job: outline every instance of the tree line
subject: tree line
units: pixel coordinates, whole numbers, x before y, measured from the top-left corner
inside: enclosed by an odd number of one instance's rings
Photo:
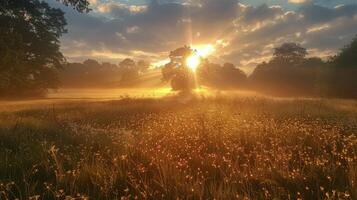
[[[67,32],[64,14],[60,9],[52,8],[45,2],[37,0],[1,0],[0,5],[0,96],[32,96],[45,94],[47,90],[57,88],[61,82],[65,86],[82,85],[105,86],[114,84],[123,85],[128,84],[146,70],[150,64],[144,61],[136,62],[127,58],[117,65],[106,63],[101,64],[93,60],[88,60],[83,63],[67,63],[65,58],[60,51],[60,37]],[[207,59],[201,59],[201,63],[195,73],[188,69],[185,60],[195,51],[188,47],[183,47],[170,52],[169,57],[171,61],[162,68],[162,76],[164,81],[170,81],[173,90],[189,90],[201,85],[222,89],[244,89],[255,90],[269,94],[283,96],[318,96],[352,98],[357,98],[357,37],[351,43],[346,46],[337,54],[326,60],[316,57],[309,57],[306,49],[295,43],[286,43],[275,49],[272,59],[257,66],[251,76],[247,75],[231,63],[219,64],[212,63]],[[71,6],[79,12],[90,12],[88,0],[58,0],[66,5]]]
[[[113,64],[108,62],[99,63],[98,61],[91,59],[86,60],[82,63],[69,63],[64,66],[62,70],[59,70],[59,79],[61,82],[60,87],[71,88],[82,88],[99,87],[97,88],[106,87],[127,87],[135,85],[136,81],[146,72],[147,72],[150,66],[150,63],[143,60],[135,61],[129,58],[126,58],[117,64]]]
[[[316,57],[310,57],[306,49],[295,43],[285,43],[275,49],[271,59],[258,65],[249,77],[241,70],[230,63],[226,63],[222,65],[212,63],[207,59],[201,58],[201,63],[195,73],[196,76],[194,80],[193,72],[186,66],[185,59],[195,51],[186,46],[170,52],[170,62],[162,68],[163,79],[171,82],[173,90],[189,90],[194,88],[198,85],[207,86],[218,89],[241,89],[252,90],[271,95],[280,96],[301,96],[324,97],[357,98],[357,36],[351,43],[342,48],[338,54],[326,60]]]

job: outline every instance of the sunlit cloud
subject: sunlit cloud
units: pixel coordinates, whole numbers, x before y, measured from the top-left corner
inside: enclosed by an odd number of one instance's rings
[[[309,28],[306,33],[311,33],[320,31],[325,30],[331,27],[330,26],[329,24],[322,24],[324,25],[320,25]]]
[[[289,3],[298,4],[309,2],[309,0],[289,0]]]
[[[79,59],[79,51],[84,58],[93,58],[105,61],[117,62],[126,57],[149,60],[157,65],[162,65],[168,57],[169,52],[181,46],[193,44],[194,49],[203,44],[203,55],[210,54],[208,59],[219,62],[231,62],[238,66],[248,65],[254,67],[258,62],[268,60],[273,50],[272,44],[277,46],[285,42],[295,42],[300,43],[305,47],[317,51],[333,53],[346,44],[357,34],[357,4],[345,4],[350,1],[342,1],[329,7],[318,4],[299,1],[289,2],[297,4],[295,9],[288,8],[285,4],[260,4],[251,5],[248,1],[224,0],[209,0],[205,1],[170,1],[163,1],[159,4],[145,4],[135,5],[127,1],[113,1],[105,2],[97,1],[94,13],[81,15],[71,10],[67,12],[69,34],[65,34],[62,40],[62,51],[68,59]],[[289,3],[285,0],[280,2]],[[256,58],[251,60],[246,58]]]
[[[194,45],[192,46],[193,50],[197,53],[198,56],[206,58],[204,57],[206,57],[214,53],[216,50],[214,46],[215,45],[209,44],[206,44],[202,45]]]
[[[159,60],[152,62],[152,66],[156,67],[160,67],[165,65],[169,63],[170,61],[170,59],[168,58],[160,60]]]
[[[91,52],[91,56],[95,57],[99,57],[113,59],[124,59],[129,56],[128,55],[119,53],[115,53],[108,51],[97,51],[95,50]]]

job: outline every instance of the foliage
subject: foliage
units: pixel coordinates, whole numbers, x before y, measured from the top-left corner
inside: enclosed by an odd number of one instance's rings
[[[167,64],[162,68],[163,80],[167,81],[171,81],[171,85],[173,90],[190,90],[196,87],[193,72],[188,68],[186,64],[186,60],[189,56],[193,54],[194,52],[190,47],[186,46],[185,46],[170,52],[169,57],[171,62]]]
[[[299,45],[295,43],[284,43],[279,47],[275,48],[274,55],[272,62],[282,63],[291,64],[297,64],[304,60],[307,54],[307,50]]]
[[[77,10],[79,12],[88,12],[92,9],[89,8],[89,0],[56,0],[62,2],[64,5],[69,6],[69,5],[73,7],[73,9]]]
[[[208,86],[212,88],[227,89],[238,89],[247,88],[247,75],[241,70],[230,63],[225,63],[223,66],[206,61],[201,64],[201,65],[198,69],[197,75],[199,80],[199,84],[202,85]]]
[[[53,88],[57,86],[56,69],[59,69],[65,60],[63,56],[59,51],[59,37],[66,32],[65,28],[66,22],[62,11],[58,9],[50,8],[47,3],[36,0],[3,0],[0,4],[0,75],[1,79],[0,84],[0,95],[19,95],[40,93],[44,92],[47,88]]]
[[[207,59],[201,58],[201,62],[198,67],[196,72],[194,72],[186,66],[186,59],[190,56],[196,52],[189,47],[185,46],[170,52],[170,63],[166,64],[162,69],[163,79],[167,81],[171,81],[171,85],[174,90],[189,90],[193,88],[198,84],[202,86],[208,86],[214,88],[228,89],[229,88],[241,88],[246,86],[247,82],[247,77],[244,72],[237,68],[231,63],[226,63],[222,66],[217,64],[211,63]]]
[[[341,199],[352,200],[357,198],[357,120],[356,101],[316,100],[280,100],[246,97],[229,98],[218,97],[214,98],[197,99],[182,105],[179,99],[125,99],[118,101],[104,102],[56,104],[49,109],[43,105],[31,104],[24,107],[20,105],[1,107],[0,120],[0,199],[126,199],[327,199]]]
[[[356,57],[357,53],[357,35],[351,42],[351,43],[347,45],[343,48],[341,50],[336,56],[332,58],[332,63],[337,67],[342,68],[353,67],[357,68],[357,61]]]
[[[357,98],[357,78],[356,80],[357,74],[357,37],[355,37],[350,44],[346,45],[339,53],[330,60],[331,74],[329,74],[329,82],[330,96],[346,98]]]
[[[120,62],[118,65],[109,63],[108,62],[100,63],[98,61],[91,59],[86,60],[82,63],[69,63],[61,70],[59,74],[59,78],[62,83],[61,86],[67,88],[81,88],[102,87],[106,87],[129,86],[134,85],[139,78],[146,73],[151,63],[141,60],[137,61],[127,58]]]
[[[307,54],[305,49],[294,43],[287,43],[275,49],[274,56],[268,63],[264,62],[258,65],[250,77],[251,83],[253,88],[265,93],[276,95],[289,96],[308,96],[323,95],[325,86],[327,84],[326,77],[320,77],[324,76],[325,64],[320,58],[306,58]]]
[[[250,78],[253,88],[265,93],[276,95],[291,96],[324,96],[344,98],[353,98],[357,97],[357,81],[356,77],[357,73],[357,59],[355,58],[357,54],[357,37],[350,44],[345,47],[335,56],[330,59],[328,63],[324,62],[319,58],[307,58],[307,51],[297,44],[291,43],[284,44],[280,47],[276,48],[273,57],[268,63],[264,62],[257,66]]]

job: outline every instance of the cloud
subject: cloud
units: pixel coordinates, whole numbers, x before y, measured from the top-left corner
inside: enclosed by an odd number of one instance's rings
[[[108,14],[112,16],[113,17],[123,17],[143,12],[147,9],[147,6],[143,5],[129,5],[121,3],[115,3],[111,2],[107,3],[103,3],[97,6],[96,10],[102,13]]]
[[[70,11],[66,13],[69,23],[69,28],[70,32],[63,38],[64,50],[65,55],[70,58],[72,57],[68,50],[73,51],[78,48],[78,50],[85,48],[72,45],[77,41],[82,41],[87,49],[106,52],[125,53],[129,56],[139,56],[132,54],[133,49],[151,53],[159,53],[166,52],[183,45],[196,41],[208,41],[214,37],[218,37],[228,28],[232,26],[232,22],[237,16],[238,4],[236,0],[207,0],[200,4],[191,4],[169,3],[160,4],[155,1],[148,5],[144,6],[132,6],[119,3],[108,3],[99,5],[97,11],[101,14],[95,13],[87,15],[80,14]]]
[[[350,41],[357,33],[357,12],[356,5],[345,5],[332,8],[323,7],[312,3],[304,5],[295,11],[284,11],[274,15],[270,14],[265,17],[256,18],[259,20],[248,20],[253,17],[242,17],[238,23],[243,25],[237,27],[237,33],[230,43],[231,45],[226,48],[225,52],[224,59],[242,65],[249,65],[253,66],[263,58],[268,59],[272,54],[274,47],[286,42],[296,42],[300,43],[305,47],[314,50],[314,55],[319,55],[315,52],[321,51],[321,56],[326,56],[326,52],[335,52]],[[273,13],[268,10],[272,7],[262,6],[259,12],[261,16],[265,13]],[[254,17],[259,15],[253,14]],[[256,6],[255,10],[259,10]]]
[[[291,3],[296,4],[300,4],[308,2],[310,0],[288,0],[290,4]]]
[[[284,42],[300,42],[303,46],[313,49],[315,55],[319,52],[335,52],[345,44],[349,42],[357,32],[357,4],[326,7],[310,2],[303,2],[299,8],[293,10],[277,5],[273,6],[265,4],[254,6],[240,3],[236,0],[216,0],[186,1],[178,0],[152,1],[148,4],[135,5],[121,2],[112,1],[104,3],[98,0],[94,11],[89,14],[80,14],[66,8],[66,14],[69,24],[68,28],[69,32],[62,39],[62,51],[71,60],[93,58],[118,62],[124,57],[143,58],[156,62],[166,58],[169,51],[186,44],[203,44],[208,43],[217,44],[216,56],[212,59],[223,62],[228,61],[240,66],[251,66],[270,58],[274,47]]]

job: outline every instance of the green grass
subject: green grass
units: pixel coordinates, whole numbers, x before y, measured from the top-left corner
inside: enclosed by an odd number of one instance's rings
[[[357,104],[353,101],[325,100],[283,100],[247,97],[196,98],[183,103],[179,98],[155,99],[124,99],[119,101],[99,102],[76,102],[56,104],[52,106],[15,108],[0,111],[0,199],[132,199],[357,199]]]

